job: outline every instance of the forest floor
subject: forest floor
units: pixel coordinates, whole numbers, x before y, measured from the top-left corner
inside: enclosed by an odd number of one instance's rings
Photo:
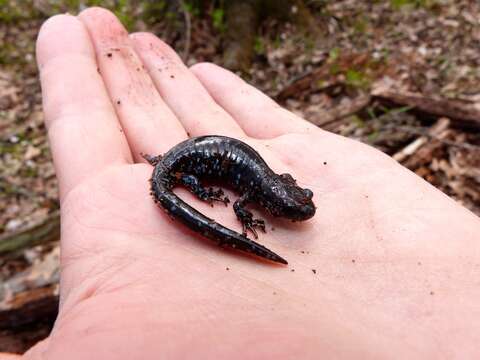
[[[480,44],[480,2],[470,0],[415,1],[401,0],[365,2],[345,0],[328,2],[320,9],[312,9],[320,34],[313,37],[297,30],[293,25],[268,18],[261,24],[255,43],[255,55],[250,69],[243,77],[289,109],[327,130],[373,145],[388,154],[463,205],[480,216],[480,115]],[[47,260],[52,273],[58,270],[58,240],[12,252],[2,248],[2,241],[55,215],[59,206],[56,178],[43,121],[41,94],[34,52],[36,35],[44,19],[59,10],[47,1],[8,2],[10,7],[0,10],[0,281],[6,283],[34,265]],[[190,65],[200,61],[210,61],[222,64],[222,14],[220,9],[212,8],[203,15],[192,11],[190,29],[191,39],[186,62]],[[22,352],[35,341],[47,335],[53,316],[28,324],[28,332],[19,325],[16,331],[25,332],[23,337],[13,336],[14,331],[1,321],[1,313],[10,306],[7,290],[0,288],[0,350]],[[162,23],[143,20],[141,9],[133,12],[123,8],[115,10],[131,29],[151,30],[166,39],[182,54],[185,48],[184,25],[180,20],[173,28]],[[423,103],[432,102],[430,108],[416,108],[409,99],[387,96],[393,93],[419,97]],[[465,116],[454,107],[453,113],[432,112],[431,107],[450,110],[452,102],[471,111]],[[59,276],[53,276],[50,284],[42,284],[54,289]]]

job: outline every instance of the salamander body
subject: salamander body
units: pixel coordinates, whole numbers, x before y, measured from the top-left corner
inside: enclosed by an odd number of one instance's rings
[[[313,194],[311,190],[300,188],[290,174],[276,174],[253,148],[239,140],[223,136],[202,136],[189,139],[175,146],[162,156],[143,155],[155,167],[151,179],[151,193],[155,201],[173,218],[178,220],[192,230],[221,245],[254,254],[272,261],[287,264],[287,261],[270,250],[247,237],[247,231],[251,231],[257,239],[256,227],[265,231],[265,224],[263,220],[253,218],[252,213],[244,207],[249,203],[256,203],[273,215],[296,221],[309,220],[315,213],[315,207],[312,201]],[[240,194],[240,198],[232,205],[237,217],[243,226],[243,235],[220,224],[196,210],[173,193],[172,188],[178,185],[183,185],[199,198],[207,202],[220,201],[226,204],[230,202],[221,189],[205,188],[200,181],[214,182],[228,187]]]

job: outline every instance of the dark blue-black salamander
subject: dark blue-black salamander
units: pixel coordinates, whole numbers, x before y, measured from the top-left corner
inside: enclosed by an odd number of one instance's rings
[[[256,227],[265,232],[265,224],[263,220],[253,218],[252,213],[244,207],[249,203],[255,203],[266,209],[271,215],[299,221],[308,219],[315,215],[315,207],[312,201],[313,194],[311,190],[300,188],[290,174],[275,174],[262,158],[252,147],[237,139],[221,136],[202,136],[189,139],[175,146],[162,156],[143,155],[149,163],[155,166],[151,180],[151,193],[155,201],[173,218],[178,220],[192,230],[221,245],[247,252],[278,263],[287,264],[286,260],[260,244],[247,238],[247,231],[251,231],[257,239]],[[194,209],[173,193],[172,188],[177,185],[183,185],[200,199],[207,202],[220,201],[227,205],[229,201],[221,189],[205,188],[200,181],[215,182],[231,188],[242,196],[233,205],[234,212],[243,226],[243,235],[221,225]]]

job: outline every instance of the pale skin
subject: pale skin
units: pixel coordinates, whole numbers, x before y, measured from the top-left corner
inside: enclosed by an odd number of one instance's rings
[[[388,157],[373,148],[321,130],[276,105],[272,100],[233,74],[211,63],[186,67],[172,49],[155,36],[145,33],[128,34],[111,12],[97,8],[89,8],[78,16],[56,15],[43,25],[37,41],[37,58],[40,70],[46,122],[60,188],[62,229],[61,244],[61,302],[59,315],[51,335],[23,355],[29,359],[56,359],[239,358],[292,359],[345,358],[472,358],[480,355],[480,219]],[[142,159],[140,153],[161,154],[189,135],[220,134],[242,139],[258,150],[275,171],[292,173],[300,185],[312,189],[318,212],[313,219],[298,225],[266,217],[268,234],[261,233],[259,241],[290,261],[288,267],[275,265],[219,248],[170,220],[151,200],[147,183],[153,168]],[[233,229],[241,229],[230,207],[205,205],[183,189],[176,192],[200,210]],[[5,355],[1,359],[17,358]]]

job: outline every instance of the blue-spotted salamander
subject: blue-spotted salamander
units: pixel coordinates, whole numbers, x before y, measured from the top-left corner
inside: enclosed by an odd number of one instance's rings
[[[299,221],[308,219],[315,215],[315,207],[312,201],[313,194],[311,190],[300,188],[290,174],[277,174],[273,172],[259,154],[252,147],[241,141],[230,137],[210,135],[191,138],[175,146],[162,156],[143,155],[145,159],[155,167],[151,179],[151,193],[155,201],[174,219],[178,220],[192,230],[221,245],[247,252],[278,263],[287,264],[286,260],[270,250],[247,237],[247,231],[251,231],[257,239],[256,227],[265,232],[265,224],[263,220],[253,218],[253,214],[244,207],[249,203],[255,203],[266,209],[271,215]],[[243,235],[225,227],[204,215],[180,199],[171,189],[177,185],[183,185],[200,199],[207,202],[220,201],[227,205],[229,201],[221,189],[205,188],[200,181],[216,182],[231,188],[242,196],[233,205],[234,212],[243,226]]]

